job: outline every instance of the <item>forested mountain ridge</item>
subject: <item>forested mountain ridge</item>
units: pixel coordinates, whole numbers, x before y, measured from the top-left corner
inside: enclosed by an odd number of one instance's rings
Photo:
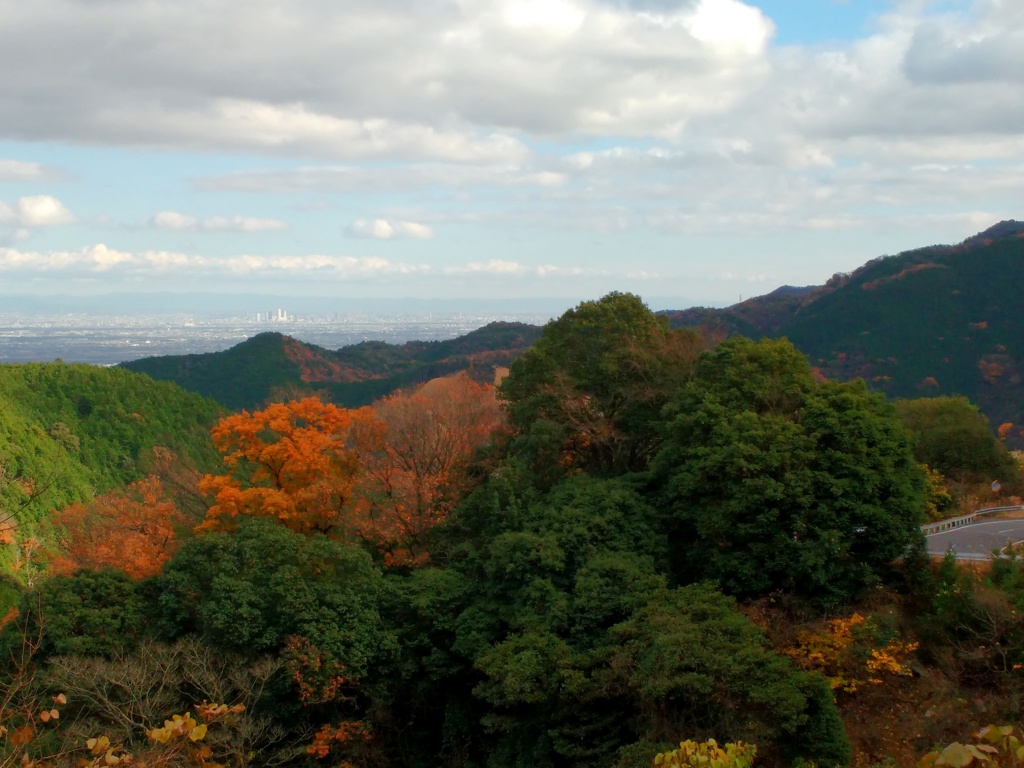
[[[333,351],[274,332],[263,333],[222,352],[177,356],[153,357],[122,363],[122,367],[170,382],[212,398],[231,409],[254,408],[269,400],[313,394],[349,407],[364,405],[395,390],[463,370],[479,381],[492,381],[495,366],[507,366],[540,335],[540,327],[520,323],[494,322],[463,336],[445,341],[412,341],[399,345],[370,340]]]
[[[722,310],[692,310],[668,313],[673,326],[698,327],[711,334],[788,337],[826,377],[843,381],[863,377],[871,388],[901,398],[962,394],[978,404],[993,426],[1024,423],[1024,321],[1018,309],[1019,286],[1024,282],[1024,223],[1007,220],[954,246],[932,246],[872,260],[851,274],[834,276],[826,285],[797,291],[783,289]],[[1022,438],[1019,425],[1006,433],[1011,442],[1019,445]]]
[[[862,376],[871,389],[896,397],[962,394],[977,403],[992,425],[1021,424],[1006,434],[1012,445],[1024,444],[1024,411],[1015,404],[1024,401],[1024,349],[1018,340],[1024,323],[1024,308],[1020,308],[1015,289],[1024,281],[1024,222],[1003,221],[954,246],[932,246],[874,259],[849,274],[836,274],[824,286],[784,287],[723,309],[702,307],[664,312],[673,328],[695,328],[712,341],[734,336],[789,338],[826,378],[848,381]],[[496,366],[506,366],[537,338],[541,329],[523,324],[494,323],[457,339],[431,342],[413,341],[400,345],[369,341],[332,351],[276,333],[264,333],[222,352],[145,358],[122,363],[124,367],[214,398],[230,409],[257,408],[266,401],[314,393],[348,407],[361,406],[396,389],[465,370],[478,381],[491,380]]]
[[[668,317],[671,327],[699,328],[706,334],[712,336],[744,335],[753,338],[772,336],[804,306],[832,288],[836,276],[827,286],[811,286],[803,287],[783,286],[767,294],[755,297],[725,308],[695,307],[683,310],[671,310],[659,313]]]
[[[842,381],[863,377],[871,388],[897,398],[961,394],[979,405],[994,429],[1006,424],[1018,425],[1003,430],[1011,445],[1024,445],[1024,324],[1016,311],[1016,286],[1024,281],[1024,222],[1005,221],[956,245],[932,246],[872,260],[850,274],[838,274],[821,286],[785,287],[724,309],[697,308],[665,312],[672,327],[696,327],[713,343],[730,336],[788,337],[825,377]],[[477,381],[491,380],[495,366],[506,366],[537,338],[540,328],[519,323],[493,323],[455,340],[394,345],[370,341],[333,351],[267,332],[220,353],[150,358],[124,363],[125,367],[206,395],[233,409],[257,407],[270,400],[314,394],[345,406],[361,406],[396,389],[466,369]]]

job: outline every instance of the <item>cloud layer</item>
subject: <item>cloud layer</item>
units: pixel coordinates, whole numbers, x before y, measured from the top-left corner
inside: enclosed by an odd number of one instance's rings
[[[551,265],[534,265],[498,260],[439,268],[424,264],[396,261],[378,257],[356,257],[344,255],[241,255],[218,258],[170,251],[121,251],[102,244],[95,244],[81,249],[39,252],[0,246],[0,272],[40,275],[57,272],[66,272],[82,275],[102,275],[114,272],[132,276],[152,277],[156,275],[191,274],[197,272],[225,276],[249,276],[312,273],[324,279],[353,278],[371,278],[390,275],[410,276],[485,275],[501,278],[512,276],[540,278],[591,274],[593,270],[577,267],[563,267]]]
[[[684,0],[653,11],[593,0],[426,0],[416,3],[302,0],[289,4],[287,14],[275,0],[252,0],[242,17],[228,0],[191,0],[163,4],[98,3],[85,0],[0,0],[0,127],[7,136],[202,148],[247,147],[253,150],[355,158],[377,157],[432,158],[471,162],[517,159],[525,150],[516,133],[678,136],[691,116],[724,110],[764,72],[764,51],[774,27],[760,12],[735,0]]]
[[[380,219],[369,220],[361,219],[353,222],[345,230],[350,237],[384,240],[395,239],[430,239],[434,237],[434,232],[429,226],[411,221]]]
[[[404,273],[397,262],[310,256],[191,256],[125,245],[7,252],[8,269],[60,264],[107,272],[172,269],[310,274],[429,274],[467,281],[487,275],[580,277],[623,274],[598,244],[623,243],[618,257],[639,280],[704,271],[722,282],[789,278],[747,256],[747,264],[723,264],[668,243],[709,242],[708,238],[778,239],[777,254],[788,255],[820,234],[892,233],[909,246],[974,231],[1024,210],[1024,5],[1014,0],[893,0],[857,40],[800,46],[774,44],[775,23],[750,0],[293,0],[250,0],[243,16],[230,0],[129,3],[112,0],[0,0],[0,138],[16,141],[247,158],[188,178],[188,200],[162,199],[130,217],[109,210],[111,220],[145,221],[147,234],[168,246],[172,232],[243,234],[288,231],[300,252],[332,252],[344,236],[374,241],[373,246],[423,264]],[[66,205],[40,186],[70,178],[40,158],[0,160],[6,203],[0,201],[0,236],[10,243],[55,225],[84,222],[69,212],[87,210],[60,190]],[[202,211],[246,210],[243,200],[256,196],[290,208],[288,217],[221,216]],[[512,232],[539,250],[519,258],[508,246]],[[815,281],[839,267],[823,258]],[[570,238],[561,257],[551,234]],[[817,264],[809,246],[802,246],[807,270]],[[230,246],[242,254],[257,237]],[[489,236],[502,248],[492,251],[481,245]],[[327,212],[314,222],[313,205]]]
[[[261,232],[280,231],[288,228],[288,223],[282,220],[239,216],[199,218],[170,211],[165,211],[157,214],[150,220],[150,225],[158,229],[180,231],[235,232]]]
[[[24,161],[5,159],[0,159],[0,182],[24,182],[57,181],[65,180],[68,176],[59,170],[43,165],[37,162]]]
[[[1005,97],[1024,80],[1024,19],[1010,0],[979,0],[958,14],[936,15],[925,2],[898,2],[873,35],[850,45],[822,49],[770,48],[774,23],[756,8],[735,0],[684,0],[653,4],[612,3],[601,0],[424,0],[416,3],[296,0],[285,13],[275,0],[251,0],[243,18],[229,0],[183,0],[177,3],[124,3],[81,0],[0,0],[0,129],[6,137],[211,149],[227,148],[337,158],[439,159],[457,162],[514,162],[528,153],[523,137],[620,136],[680,141],[726,123],[749,140],[765,135],[763,119],[770,118],[768,136],[823,140],[875,135],[945,136],[970,130],[994,134],[1018,134],[1020,102]],[[0,178],[42,170],[0,165]]]

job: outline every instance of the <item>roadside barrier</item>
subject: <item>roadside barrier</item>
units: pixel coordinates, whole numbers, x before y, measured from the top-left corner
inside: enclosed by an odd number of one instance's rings
[[[1015,511],[1024,509],[1024,506],[1004,506],[998,507],[980,509],[967,515],[934,522],[921,526],[924,535],[928,535],[948,530],[970,524],[975,522],[979,516],[994,514],[998,512]]]

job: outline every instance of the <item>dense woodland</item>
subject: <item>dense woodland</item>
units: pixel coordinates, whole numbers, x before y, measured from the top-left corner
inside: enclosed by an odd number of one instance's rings
[[[992,723],[1019,724],[1024,703],[1024,560],[1008,549],[983,573],[925,557],[920,524],[979,501],[996,476],[1007,495],[1024,491],[1019,464],[974,405],[956,396],[890,402],[861,382],[831,382],[786,340],[728,338],[671,327],[631,294],[610,294],[549,322],[496,387],[463,373],[400,389],[356,409],[298,391],[231,413],[211,401],[129,371],[56,364],[0,367],[4,573],[0,586],[0,765],[392,766],[414,768],[637,768],[657,764],[742,766],[961,765],[1004,753],[1019,732],[988,730],[977,745],[925,756]]]

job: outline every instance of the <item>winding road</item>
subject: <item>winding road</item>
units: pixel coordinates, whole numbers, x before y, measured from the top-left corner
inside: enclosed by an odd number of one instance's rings
[[[1024,519],[989,519],[972,523],[925,536],[929,554],[942,556],[950,547],[956,552],[957,558],[966,560],[987,559],[992,551],[1005,545],[1008,540],[1017,543],[1024,541]]]

